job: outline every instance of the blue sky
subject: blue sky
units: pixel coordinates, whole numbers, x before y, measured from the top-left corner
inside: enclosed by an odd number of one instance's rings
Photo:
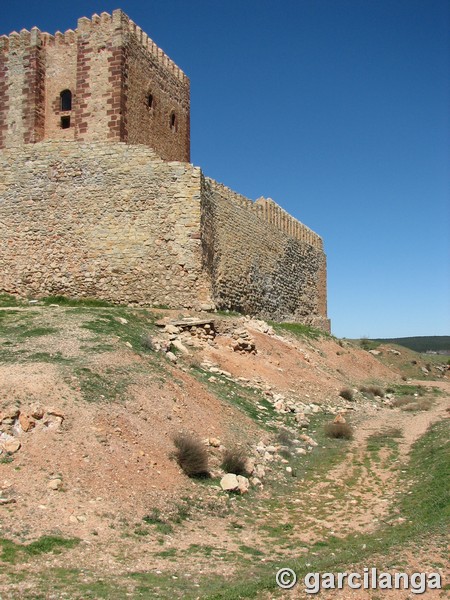
[[[253,199],[262,195],[270,197],[323,237],[328,258],[328,302],[333,334],[348,337],[391,337],[415,335],[442,335],[450,333],[450,3],[446,0],[156,0],[145,2],[134,0],[65,2],[53,0],[13,3],[2,0],[0,34],[35,26],[50,33],[76,27],[77,18],[121,7],[191,78],[191,161],[202,167],[205,173]]]

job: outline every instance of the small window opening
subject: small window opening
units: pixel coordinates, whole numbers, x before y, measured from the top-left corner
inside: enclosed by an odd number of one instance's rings
[[[147,97],[147,106],[150,108],[152,108],[154,103],[154,99],[152,94],[149,94]]]
[[[65,116],[61,117],[61,128],[64,129],[70,128],[70,116]]]
[[[61,111],[68,111],[72,110],[72,94],[70,90],[66,89],[67,90],[63,90],[60,94],[60,107]]]
[[[172,113],[170,119],[170,126],[172,131],[175,131],[177,126],[176,117],[175,113]]]

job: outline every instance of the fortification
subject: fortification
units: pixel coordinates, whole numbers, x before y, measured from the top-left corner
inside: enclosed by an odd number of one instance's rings
[[[88,141],[126,142],[132,144],[144,144],[153,148],[166,160],[190,161],[190,85],[187,77],[144,32],[119,9],[111,15],[107,13],[79,19],[77,29],[51,35],[36,28],[0,37],[0,149],[50,139]]]
[[[326,259],[321,238],[269,199],[260,198],[254,202],[207,177],[189,162],[189,81],[179,68],[120,10],[78,20],[78,28],[52,36],[35,29],[0,37],[0,291],[31,297],[59,294],[81,297],[98,297],[120,303],[181,307],[210,310],[227,308],[272,319],[298,321],[329,329],[326,301]]]

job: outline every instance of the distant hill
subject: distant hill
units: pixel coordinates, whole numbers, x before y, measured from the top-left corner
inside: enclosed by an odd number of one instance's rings
[[[450,354],[450,336],[419,336],[417,337],[389,338],[385,339],[377,338],[372,341],[378,342],[396,344],[406,347],[417,352],[422,352],[433,351],[446,354],[446,353]]]

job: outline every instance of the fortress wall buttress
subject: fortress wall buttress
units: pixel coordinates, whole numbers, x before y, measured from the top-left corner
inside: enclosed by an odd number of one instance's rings
[[[299,239],[301,231],[297,232],[298,236],[291,235],[292,224],[283,218],[282,212],[274,211],[273,218],[275,224],[268,222],[259,208],[254,208],[252,202],[208,178],[204,178],[202,186],[202,221],[203,263],[212,280],[214,302],[218,308],[234,310],[278,321],[297,321],[330,331],[324,300],[326,292],[326,259],[322,247],[315,238]]]
[[[199,308],[211,305],[209,275],[203,268],[200,233],[201,185],[200,170],[186,163],[164,162],[150,148],[122,144],[46,141],[37,144],[2,150],[0,158],[0,291],[30,297],[60,294],[76,297],[98,297],[117,303],[134,303],[142,305],[164,304],[175,307]]]

